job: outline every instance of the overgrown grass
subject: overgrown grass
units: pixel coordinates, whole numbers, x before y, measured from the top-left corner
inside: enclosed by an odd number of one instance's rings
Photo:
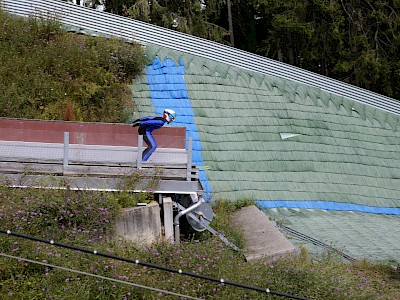
[[[388,266],[364,262],[353,264],[343,263],[330,252],[315,259],[310,258],[304,248],[298,256],[263,260],[253,263],[245,262],[242,252],[235,252],[218,239],[205,233],[200,239],[184,240],[179,246],[160,242],[151,246],[140,246],[114,237],[113,223],[121,207],[117,193],[100,193],[85,191],[20,189],[14,189],[0,186],[0,228],[43,238],[119,256],[217,278],[223,278],[253,286],[269,288],[275,291],[303,296],[313,299],[400,299],[400,273]],[[30,259],[68,268],[184,294],[207,299],[278,299],[278,297],[236,287],[215,283],[105,258],[2,234],[0,238],[0,248],[2,253]],[[2,257],[0,261],[0,298],[11,299],[175,299],[177,297],[58,269]],[[235,205],[224,199],[213,204],[213,209],[217,214],[210,225],[225,232],[230,239],[237,235],[236,243],[241,242],[240,233],[234,233],[229,223],[229,215],[236,209]]]
[[[0,9],[0,117],[81,121],[123,122],[132,114],[134,108],[129,87],[133,78],[142,71],[146,61],[143,49],[139,45],[127,43],[121,40],[79,35],[65,32],[56,18],[49,17],[25,19],[8,14]]]

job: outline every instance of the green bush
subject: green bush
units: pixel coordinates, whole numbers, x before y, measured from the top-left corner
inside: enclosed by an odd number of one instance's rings
[[[134,77],[142,71],[146,63],[144,52],[140,45],[127,43],[121,40],[87,36],[65,32],[56,18],[31,18],[25,19],[13,16],[0,10],[0,117],[81,121],[124,122],[132,113],[134,108],[129,87]]]
[[[59,239],[71,241],[78,241],[85,244],[89,244],[107,237],[112,234],[112,230],[109,226],[113,221],[118,211],[118,205],[111,196],[111,194],[88,191],[80,191],[44,189],[10,189],[3,186],[0,191],[0,195],[3,204],[0,214],[0,228],[12,228],[13,231],[19,231],[28,234],[50,239]]]

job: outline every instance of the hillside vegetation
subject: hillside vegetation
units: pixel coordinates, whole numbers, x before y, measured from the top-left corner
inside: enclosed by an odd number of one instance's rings
[[[57,20],[50,18],[36,19],[32,18],[24,19],[18,18],[0,10],[0,117],[58,120],[85,121],[123,122],[130,116],[134,108],[129,87],[133,78],[142,71],[146,61],[143,49],[138,45],[125,42],[121,40],[79,35],[65,32]]]
[[[82,247],[100,252],[216,278],[221,278],[251,286],[261,287],[284,293],[320,300],[341,299],[400,299],[400,273],[390,266],[363,261],[353,264],[343,263],[329,251],[318,257],[310,257],[304,249],[296,256],[248,263],[241,252],[236,252],[208,233],[196,234],[187,230],[186,237],[179,246],[161,242],[151,246],[133,244],[115,237],[113,225],[121,207],[135,205],[128,192],[112,193],[48,189],[16,189],[8,187],[7,182],[0,181],[0,228],[3,232],[7,230],[77,247]],[[64,33],[55,20],[21,20],[0,12],[0,116],[7,117],[117,122],[124,120],[126,112],[133,108],[126,84],[143,69],[145,62],[141,47],[119,41]],[[113,279],[205,299],[285,299],[280,297],[169,272],[59,247],[49,244],[0,233],[0,299],[81,299],[176,299],[180,297],[108,280]],[[234,204],[226,200],[218,200],[212,205],[216,215],[211,224],[213,228],[224,232],[229,240],[241,248],[244,244],[240,233],[233,230],[229,222],[229,215],[242,204]],[[137,195],[141,202],[151,200],[151,194]],[[51,265],[47,266],[19,259],[27,259]]]
[[[216,278],[220,278],[253,286],[268,288],[275,291],[321,300],[338,299],[400,299],[400,274],[392,267],[364,262],[345,264],[329,252],[312,260],[304,249],[297,257],[260,261],[256,263],[246,263],[241,252],[236,252],[206,232],[199,236],[191,234],[178,246],[160,242],[152,246],[140,246],[115,238],[113,230],[114,220],[120,208],[120,193],[97,193],[88,191],[13,189],[0,185],[0,229],[8,230],[91,250],[167,267]],[[0,248],[2,253],[79,271],[205,299],[278,299],[278,296],[268,296],[263,293],[194,278],[89,254],[75,251],[0,233]],[[148,290],[55,268],[9,258],[0,257],[0,299],[177,299],[178,297]],[[229,239],[241,247],[240,233],[233,232],[229,225],[229,214],[237,208],[228,201],[218,201],[212,206],[217,215],[210,226],[223,231]]]

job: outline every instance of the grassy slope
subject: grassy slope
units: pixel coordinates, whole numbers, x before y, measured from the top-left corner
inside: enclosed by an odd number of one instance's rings
[[[120,207],[119,194],[26,189],[22,190],[7,188],[3,186],[0,190],[0,228],[59,242],[115,255],[208,276],[215,278],[222,278],[252,286],[267,287],[276,291],[308,297],[312,299],[400,299],[400,274],[391,267],[365,262],[353,264],[345,264],[328,252],[315,259],[311,259],[304,250],[297,257],[247,263],[242,254],[234,251],[207,233],[184,241],[179,246],[162,243],[151,246],[138,246],[128,242],[116,239],[113,235],[113,221]],[[0,248],[3,253],[108,277],[208,299],[274,299],[257,292],[215,283],[105,258],[2,234],[0,238]],[[123,299],[176,299],[173,297],[105,280],[9,258],[0,258],[0,298],[23,299]],[[224,230],[230,240],[240,246],[240,234],[230,230],[229,215],[236,207],[227,201],[219,201],[214,204],[214,210],[217,215],[211,225],[220,230]]]

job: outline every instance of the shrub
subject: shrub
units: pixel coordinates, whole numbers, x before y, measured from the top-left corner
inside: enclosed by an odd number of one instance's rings
[[[65,119],[78,121],[124,122],[132,113],[134,108],[129,87],[133,78],[143,70],[146,61],[143,49],[137,44],[132,44],[121,40],[79,35],[65,32],[55,17],[31,18],[24,19],[0,11],[0,56],[2,62],[0,66],[0,116],[5,117],[60,120]]]

